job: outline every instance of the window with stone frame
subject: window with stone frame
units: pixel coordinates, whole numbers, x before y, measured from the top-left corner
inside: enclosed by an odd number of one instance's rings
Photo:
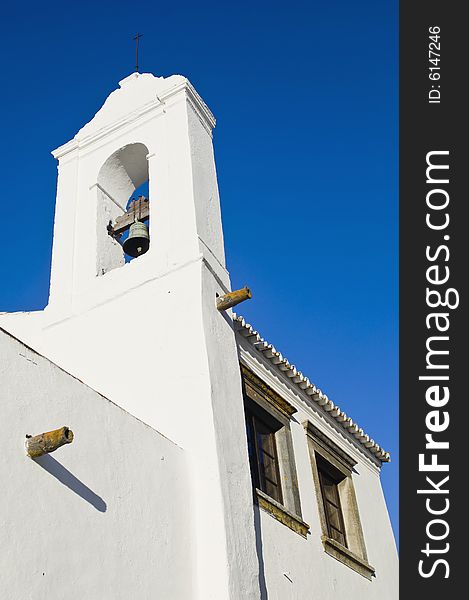
[[[304,423],[307,435],[309,452],[322,532],[322,542],[326,552],[358,573],[369,579],[375,574],[375,569],[369,564],[366,549],[354,487],[353,476],[357,462],[318,428],[309,421]]]
[[[276,501],[282,503],[283,498],[280,477],[279,465],[275,435],[278,430],[282,428],[282,424],[277,421],[270,415],[264,411],[259,410],[257,406],[248,400],[245,407],[247,437],[251,471],[253,482],[256,488],[261,490]]]
[[[301,519],[301,510],[290,426],[290,421],[296,409],[249,369],[241,364],[243,384],[248,448],[255,503],[260,508],[294,531],[306,538],[310,527]]]
[[[335,540],[347,548],[347,541],[339,491],[340,483],[344,480],[345,476],[332,465],[328,463],[319,454],[317,457],[317,465],[319,481],[324,509],[327,531],[330,538]]]

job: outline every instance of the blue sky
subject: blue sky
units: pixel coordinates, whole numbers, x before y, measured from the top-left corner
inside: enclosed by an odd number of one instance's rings
[[[228,264],[234,289],[248,283],[255,297],[239,309],[249,322],[392,455],[392,463],[383,467],[382,480],[396,535],[398,518],[398,244],[397,1],[329,0],[302,2],[208,2],[186,3],[84,1],[72,4],[50,0],[45,4],[26,2],[4,6],[0,41],[3,85],[0,100],[3,119],[2,175],[5,182],[0,277],[0,310],[31,310],[43,308],[47,302],[57,166],[49,151],[70,139],[97,111],[108,94],[134,69],[134,33],[141,30],[140,70],[166,76],[178,72],[190,78],[219,121],[214,136]]]

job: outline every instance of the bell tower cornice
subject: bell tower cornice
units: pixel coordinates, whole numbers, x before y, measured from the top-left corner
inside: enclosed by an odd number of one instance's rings
[[[180,75],[174,75],[167,78],[161,77],[156,77],[149,73],[134,73],[119,82],[120,88],[112,92],[102,107],[96,114],[90,122],[80,129],[73,139],[52,151],[53,158],[60,159],[77,148],[82,149],[119,129],[131,124],[158,109],[164,114],[166,106],[177,99],[181,93],[185,93],[187,101],[191,106],[207,132],[211,135],[216,123],[215,117],[187,78]],[[129,106],[135,106],[133,110],[129,111]]]

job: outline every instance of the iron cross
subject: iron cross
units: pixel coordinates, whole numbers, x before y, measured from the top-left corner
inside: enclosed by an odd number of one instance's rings
[[[136,67],[135,71],[138,72],[139,66],[138,62],[139,50],[139,39],[144,35],[137,32],[136,36],[132,39],[136,41]]]

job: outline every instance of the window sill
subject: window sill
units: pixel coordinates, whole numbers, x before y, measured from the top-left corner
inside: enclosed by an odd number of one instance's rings
[[[255,488],[255,494],[259,507],[286,526],[306,539],[309,532],[309,525],[306,523],[299,517],[291,512],[279,503],[259,489]]]
[[[324,546],[325,552],[337,560],[341,562],[363,576],[370,580],[375,576],[375,569],[368,562],[357,555],[341,544],[332,539],[324,535],[321,538]]]

